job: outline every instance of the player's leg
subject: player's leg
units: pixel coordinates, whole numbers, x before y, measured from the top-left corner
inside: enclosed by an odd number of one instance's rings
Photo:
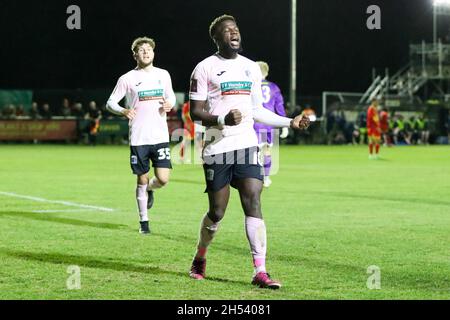
[[[254,272],[252,283],[263,288],[279,289],[282,285],[277,281],[271,279],[266,270],[266,256],[267,246],[266,227],[262,216],[261,207],[261,195],[263,184],[261,180],[254,178],[244,178],[236,181],[235,184],[239,192],[241,203],[245,216],[245,228],[247,237],[250,247],[253,260]]]
[[[268,187],[270,186],[272,182],[270,178],[270,174],[272,165],[272,154],[271,152],[273,144],[273,140],[272,129],[270,129],[267,133],[267,142],[265,145],[265,150],[263,150],[264,154],[264,187]]]
[[[171,157],[169,145],[168,143],[156,144],[158,145],[151,146],[150,158],[152,162],[152,166],[154,167],[154,176],[149,179],[147,190],[148,194],[148,198],[147,207],[149,209],[153,206],[154,200],[154,190],[162,188],[168,184],[170,176],[170,171],[172,167],[171,162]]]
[[[195,279],[200,280],[205,277],[206,261],[206,256],[208,248],[219,228],[219,224],[223,217],[227,206],[230,194],[230,186],[232,165],[227,164],[224,160],[219,163],[215,163],[206,157],[204,167],[205,178],[207,186],[206,190],[208,194],[209,208],[208,212],[203,217],[200,226],[199,236],[196,253],[194,257],[189,275]],[[223,160],[225,155],[220,155]]]
[[[264,181],[264,187],[268,187],[270,186],[272,182],[270,178],[270,174],[272,162],[271,151],[271,146],[266,143],[260,143],[259,146],[260,153],[259,154],[259,160],[262,165],[263,163],[264,171],[264,178],[263,183]]]
[[[209,211],[204,216],[200,225],[199,237],[197,245],[197,250],[193,260],[190,272],[190,277],[199,280],[204,279],[206,270],[206,256],[208,248],[218,230],[220,222],[224,215],[228,203],[230,192],[229,184],[228,184],[220,190],[215,192],[211,191],[208,192],[209,206]]]
[[[183,135],[180,148],[180,159],[181,163],[184,163],[185,161],[186,145],[186,137],[187,136]]]
[[[258,144],[260,151],[260,163],[262,163],[264,168],[264,186],[269,187],[271,183],[270,174],[271,167],[272,163],[271,151],[272,139],[272,129],[270,126],[264,125],[258,123],[254,126],[256,134],[258,138]]]
[[[149,180],[148,176],[149,166],[149,158],[148,156],[149,146],[130,146],[131,162],[131,167],[133,172],[137,177],[136,195],[136,199],[140,220],[140,228],[139,233],[146,234],[150,233],[148,222],[148,217],[147,200],[148,202],[147,188]]]
[[[370,132],[368,135],[368,139],[369,155],[369,159],[372,159],[373,157],[374,141],[374,137]]]
[[[155,167],[154,170],[154,176],[150,179],[149,180],[148,186],[148,190],[154,190],[159,189],[164,187],[168,184],[170,176],[170,172],[171,170],[170,168],[160,167]]]
[[[208,192],[209,210],[204,216],[201,223],[199,239],[197,247],[197,251],[195,257],[197,259],[205,259],[206,257],[207,250],[218,229],[220,221],[223,219],[225,212],[229,199],[230,193],[230,189],[229,185],[225,185],[221,190],[215,192],[211,191]]]
[[[380,147],[381,136],[380,135],[376,135],[374,136],[375,152],[375,157],[378,158]]]

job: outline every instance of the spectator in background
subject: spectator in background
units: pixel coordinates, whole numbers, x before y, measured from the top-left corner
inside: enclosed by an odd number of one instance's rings
[[[419,144],[423,144],[427,145],[429,144],[429,140],[430,132],[428,126],[428,121],[424,116],[422,113],[415,121],[418,134],[419,138]]]
[[[114,117],[118,117],[116,115],[110,112],[107,112],[106,104],[104,102],[100,107],[99,109],[101,114],[102,114],[102,119],[105,119],[110,120],[116,118]]]
[[[40,115],[37,102],[32,102],[30,113],[30,118],[34,120],[41,119],[41,115]]]
[[[44,103],[42,106],[42,111],[41,109],[40,114],[43,119],[50,120],[52,117],[53,116],[51,111],[50,109],[50,105],[48,103]]]
[[[8,104],[4,106],[2,110],[2,119],[7,119],[5,120],[14,119],[16,118],[15,111],[15,106],[11,104]]]
[[[7,115],[6,119],[16,119],[16,106],[13,104],[9,104],[7,108]]]
[[[367,139],[367,114],[365,110],[364,110],[360,112],[357,119],[357,124],[359,132],[359,144],[365,144]]]
[[[23,104],[19,104],[16,110],[16,117],[25,117],[26,115],[26,114]]]
[[[403,116],[401,114],[397,114],[399,115],[396,115],[394,121],[393,130],[394,142],[396,145],[402,143],[409,144],[407,145],[411,144],[405,132],[405,125]]]
[[[89,108],[87,113],[85,114],[84,119],[89,120],[88,131],[89,143],[94,146],[96,145],[97,135],[100,128],[100,120],[102,117],[100,110],[98,110],[97,106],[95,101],[90,101],[89,104]]]
[[[63,98],[62,103],[60,109],[58,113],[60,116],[67,117],[71,116],[71,112],[69,100],[67,98]]]
[[[415,129],[416,125],[415,122],[416,120],[414,116],[412,116],[409,118],[410,119],[405,121],[405,134],[407,138],[410,142],[412,144],[417,144],[418,136],[416,128]]]
[[[83,107],[81,103],[78,102],[74,104],[72,112],[72,116],[76,117],[78,119],[83,119],[85,115],[84,110],[83,112]]]

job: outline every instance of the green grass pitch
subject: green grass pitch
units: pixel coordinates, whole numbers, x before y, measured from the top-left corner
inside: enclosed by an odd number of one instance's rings
[[[368,160],[366,146],[283,146],[280,151],[281,165],[271,187],[262,193],[262,206],[268,232],[267,267],[272,276],[283,283],[282,289],[274,291],[255,288],[250,284],[252,273],[251,257],[243,225],[244,220],[237,192],[233,190],[226,215],[208,253],[207,280],[196,282],[187,276],[196,243],[200,219],[207,209],[207,199],[204,193],[203,173],[199,165],[175,165],[169,186],[155,193],[155,205],[150,214],[152,234],[144,237],[138,233],[138,218],[135,201],[135,181],[128,164],[128,146],[105,146],[7,145],[0,145],[0,299],[305,299],[450,299],[450,148],[445,146],[381,148],[382,160]],[[69,290],[66,283],[72,278],[67,268],[74,265],[80,268],[81,289]],[[369,266],[379,267],[380,289],[368,289]],[[96,208],[72,206],[74,204],[110,208],[115,211],[102,211]]]

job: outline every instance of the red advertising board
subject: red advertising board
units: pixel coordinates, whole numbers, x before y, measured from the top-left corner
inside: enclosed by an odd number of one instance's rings
[[[59,140],[76,139],[77,135],[77,124],[76,120],[53,121],[51,120],[4,120],[0,122],[0,140],[9,141],[33,140],[33,139],[45,141],[46,140]]]

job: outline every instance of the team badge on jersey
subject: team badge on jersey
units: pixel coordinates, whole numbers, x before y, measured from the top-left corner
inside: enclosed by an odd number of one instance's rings
[[[221,94],[224,95],[250,95],[251,92],[252,82],[246,81],[233,81],[229,82],[225,82],[220,84],[221,88]]]
[[[163,96],[163,89],[154,89],[152,90],[140,91],[138,92],[139,100],[140,101],[154,100],[161,99]]]
[[[206,179],[209,181],[213,181],[214,179],[214,170],[212,169],[208,169],[206,172]]]

